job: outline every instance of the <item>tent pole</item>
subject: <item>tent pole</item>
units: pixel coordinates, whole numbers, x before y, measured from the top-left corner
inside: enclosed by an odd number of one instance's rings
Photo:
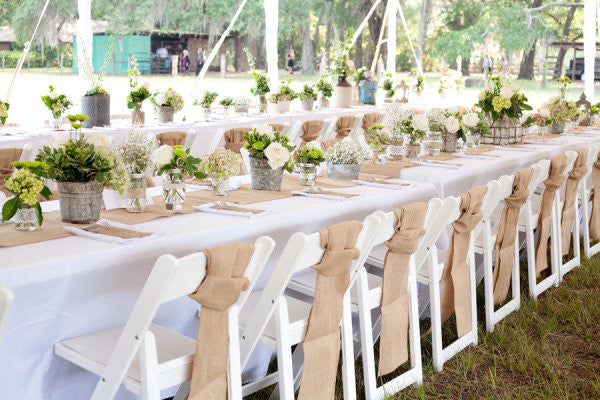
[[[278,23],[278,0],[264,0],[265,24],[265,40],[266,46],[267,74],[271,83],[276,83],[278,80],[278,52],[277,45]]]
[[[596,0],[585,0],[584,7],[584,24],[583,28],[584,38],[584,91],[588,101],[593,103],[595,98],[594,89],[596,46],[596,34],[597,30],[596,19]]]
[[[396,47],[397,31],[396,26],[399,3],[397,0],[388,0],[388,29],[387,52],[387,62],[386,69],[388,73],[395,74],[396,70]]]
[[[365,27],[368,21],[374,12],[376,8],[381,2],[381,0],[376,0],[375,2],[353,35],[350,47],[351,48],[354,46],[357,39],[360,35]]]
[[[388,9],[386,8],[383,19],[377,44],[376,49],[372,63],[371,68],[371,72],[374,76],[376,68],[383,40],[383,37],[385,33],[385,28],[387,24],[388,14]]]
[[[419,74],[422,73],[422,68],[420,64],[419,60],[416,54],[408,29],[404,14],[401,5],[400,6],[399,0],[396,0],[397,4],[398,11],[400,15],[405,31],[408,41],[414,57],[415,59],[415,63]]]

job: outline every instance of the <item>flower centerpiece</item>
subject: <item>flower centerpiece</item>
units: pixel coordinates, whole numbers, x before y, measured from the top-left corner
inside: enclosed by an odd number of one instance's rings
[[[521,92],[518,84],[511,82],[505,77],[494,76],[490,78],[486,84],[486,88],[479,94],[478,99],[477,107],[485,113],[486,117],[490,123],[491,135],[484,138],[484,143],[505,144],[520,142],[522,139],[522,127],[518,124],[520,119],[524,112],[532,110],[532,107],[527,104],[527,97]]]
[[[2,208],[2,221],[5,222],[16,216],[15,221],[15,229],[25,231],[32,231],[43,224],[43,220],[42,210],[38,200],[38,194],[49,200],[51,193],[48,187],[44,184],[42,179],[45,175],[49,167],[44,163],[36,161],[26,161],[24,162],[12,162],[15,171],[5,182],[5,188],[14,196],[5,202]]]
[[[49,85],[49,92],[47,95],[41,96],[41,98],[46,107],[50,110],[52,116],[51,125],[53,129],[57,130],[62,127],[62,114],[72,106],[73,104],[70,99],[68,99],[66,95],[57,93],[53,85]]]
[[[299,167],[300,175],[300,184],[304,186],[314,186],[316,178],[316,171],[318,166],[324,161],[323,152],[320,147],[319,143],[315,141],[312,141],[305,144],[296,150],[294,157],[295,164]]]
[[[386,155],[387,148],[391,143],[391,134],[384,126],[380,125],[372,125],[368,130],[366,140],[366,142],[369,146],[373,152],[374,158],[373,160],[375,164],[385,164],[386,162],[385,153]]]
[[[458,96],[460,96],[465,86],[465,82],[460,71],[454,76],[453,82],[452,82],[456,90],[457,97]]]
[[[384,97],[385,95],[386,101],[387,102],[391,102],[391,99],[394,97],[395,93],[395,89],[392,74],[390,73],[386,73],[384,79],[382,83],[382,88],[385,92]]]
[[[182,110],[184,105],[184,101],[181,95],[171,88],[164,92],[156,92],[151,98],[151,102],[156,106],[159,122],[162,123],[173,122],[174,113],[176,113]]]
[[[127,171],[123,162],[117,155],[110,150],[110,138],[100,133],[94,133],[75,140],[71,139],[68,134],[57,134],[52,138],[50,146],[44,146],[37,155],[36,160],[49,165],[46,176],[57,181],[57,187],[59,198],[62,221],[72,223],[90,223],[98,220],[102,201],[102,192],[104,187],[123,192],[129,183]]]
[[[337,76],[337,82],[334,89],[332,97],[333,107],[340,108],[345,108],[352,105],[352,98],[353,86],[347,81],[347,77],[352,75],[355,69],[353,61],[349,59],[349,54],[351,47],[351,38],[346,42],[335,41],[331,50],[331,58],[332,62],[330,67],[332,75]]]
[[[6,122],[7,117],[8,119],[8,111],[11,105],[7,102],[0,100],[0,125],[4,125]]]
[[[422,74],[418,73],[417,74],[416,80],[415,82],[414,89],[417,94],[419,97],[422,96],[422,95],[424,91],[424,78]]]
[[[449,78],[445,76],[441,76],[438,82],[438,92],[443,100],[444,99],[445,99],[451,86],[451,82]]]
[[[241,96],[237,96],[234,100],[234,108],[236,112],[245,113],[247,113],[249,108],[250,100],[248,96],[242,95]]]
[[[229,180],[230,176],[234,176],[239,174],[241,169],[242,159],[240,155],[231,150],[220,147],[210,152],[200,163],[200,168],[210,177],[212,185],[213,192],[215,195],[226,196],[229,189]]]
[[[356,82],[356,86],[358,90],[359,98],[360,102],[364,104],[370,104],[374,105],[376,102],[376,95],[378,83],[372,79],[371,73],[367,68],[363,66],[357,70],[352,79]]]
[[[328,178],[336,180],[351,180],[358,179],[361,163],[366,157],[365,151],[360,144],[350,137],[346,137],[325,151],[324,157],[327,162]]]
[[[458,136],[462,138],[467,147],[475,148],[479,146],[480,140],[483,135],[489,135],[491,132],[488,123],[483,116],[484,113],[472,111],[464,114],[460,117],[460,127]]]
[[[163,175],[162,186],[166,210],[174,211],[178,211],[182,209],[182,205],[185,198],[186,189],[185,178],[186,175],[193,176],[199,179],[203,179],[207,176],[199,167],[201,160],[190,155],[190,148],[185,148],[180,145],[172,146],[162,145],[153,152],[152,157],[155,164],[158,169],[157,175]]]
[[[303,110],[308,111],[312,111],[314,103],[317,98],[317,93],[313,85],[309,84],[305,84],[302,91],[299,93],[299,97],[302,102],[302,106]]]
[[[542,105],[540,111],[547,115],[551,122],[549,130],[549,133],[561,133],[564,131],[566,122],[576,121],[580,112],[575,103],[567,101],[560,97],[552,97]]]
[[[291,78],[286,78],[288,79],[281,80],[277,92],[273,93],[270,98],[271,102],[275,105],[277,114],[278,113],[286,112],[290,110],[291,101],[297,98],[298,94],[291,88]]]
[[[105,71],[112,58],[114,43],[112,43],[105,55],[103,63],[97,75],[94,72],[91,59],[88,55],[88,50],[83,41],[78,49],[81,50],[83,56],[78,59],[80,60],[79,67],[84,77],[89,82],[89,88],[81,99],[81,113],[90,117],[84,122],[83,127],[88,128],[95,126],[110,126],[110,96],[106,89],[102,87]]]
[[[289,143],[289,138],[277,131],[273,131],[273,128],[269,125],[258,125],[253,131],[245,133],[244,138],[246,142],[243,147],[248,150],[250,158],[250,171],[253,190],[280,190],[283,171],[293,172],[293,159],[291,153],[295,146]]]
[[[437,137],[441,138],[441,151],[446,152],[455,152],[457,145],[457,137],[456,133],[450,133],[445,127],[445,123],[447,116],[447,111],[440,108],[434,108],[426,113],[429,124],[429,130],[428,135],[430,140],[436,140]]]
[[[389,147],[389,155],[391,159],[398,160],[402,159],[404,151],[404,134],[406,130],[405,125],[410,123],[410,119],[412,118],[412,113],[407,109],[399,104],[387,104],[384,114],[383,125],[390,133],[391,137],[391,143]]]
[[[421,150],[421,142],[428,132],[429,124],[427,116],[423,114],[412,114],[411,123],[407,125],[405,134],[406,138],[405,143],[405,147],[408,158],[417,158]]]
[[[329,108],[329,100],[333,93],[333,86],[330,81],[328,74],[322,74],[319,79],[315,86],[316,89],[320,95],[320,108]]]
[[[143,102],[150,98],[151,94],[149,89],[150,87],[149,82],[145,81],[140,84],[139,81],[140,72],[137,68],[137,60],[132,55],[131,60],[131,66],[128,71],[130,91],[127,97],[127,105],[131,112],[131,119],[132,125],[143,125],[145,122],[145,114],[142,110]]]
[[[218,96],[218,92],[209,91],[205,91],[202,96],[194,101],[193,105],[202,107],[203,113],[203,118],[206,120],[210,119],[211,115],[211,107],[213,103],[214,103]]]
[[[254,82],[254,87],[250,88],[250,93],[255,96],[259,97],[259,110],[262,114],[267,111],[267,94],[270,92],[269,81],[268,77],[263,73],[260,72],[255,69],[255,64],[253,56],[250,53],[248,48],[244,48],[247,58],[250,69]]]
[[[231,108],[234,102],[234,99],[230,96],[225,96],[219,100],[219,105],[223,107],[225,118],[229,118],[231,115]]]
[[[421,141],[425,136],[429,127],[429,122],[427,116],[422,114],[415,114],[410,110],[398,103],[394,103],[386,106],[385,116],[382,124],[391,132],[392,141],[392,145],[397,145],[394,141],[395,137],[404,136],[404,146],[407,153],[408,157],[415,157],[419,154]],[[394,155],[396,149],[392,149],[392,155]]]
[[[144,212],[147,206],[146,193],[146,173],[152,165],[153,138],[140,130],[130,130],[125,137],[114,149],[116,154],[122,159],[129,174],[130,184],[126,191],[126,210],[129,212]]]
[[[82,138],[81,129],[84,125],[83,122],[87,120],[88,116],[81,114],[72,114],[65,116],[70,122],[71,125],[70,136],[72,140],[78,140]]]

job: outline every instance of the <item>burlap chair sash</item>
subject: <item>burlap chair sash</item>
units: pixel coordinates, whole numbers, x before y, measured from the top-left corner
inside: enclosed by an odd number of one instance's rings
[[[460,338],[472,330],[472,319],[470,303],[470,282],[467,261],[471,232],[482,219],[481,206],[487,190],[487,186],[478,186],[461,195],[461,216],[452,223],[453,229],[449,250],[442,276],[441,317],[442,324],[455,312],[456,316],[457,333]]]
[[[19,160],[21,156],[22,152],[22,148],[2,148],[0,151],[0,191],[1,191],[8,195],[12,195],[7,190],[3,188],[5,180],[7,177],[11,176],[14,170],[12,163]]]
[[[589,224],[590,232],[590,237],[595,240],[600,240],[600,195],[596,196],[596,193],[600,193],[600,154],[599,152],[597,161],[594,162],[591,175],[592,177],[593,192],[592,195],[592,210]]]
[[[304,354],[304,364],[299,396],[299,400],[314,399],[334,399],[335,386],[340,349],[340,339],[339,326],[342,315],[344,295],[349,286],[352,263],[360,254],[356,246],[357,239],[362,227],[362,222],[352,221],[338,224],[320,231],[321,244],[325,251],[321,261],[312,267],[317,273],[314,299],[310,314],[306,336],[303,344]]]
[[[528,186],[531,180],[534,171],[533,168],[527,168],[517,172],[514,177],[513,190],[510,196],[505,199],[505,204],[499,222],[499,226],[495,246],[496,258],[493,273],[493,282],[494,304],[500,304],[505,300],[509,290],[514,258],[515,241],[517,234],[517,227],[521,208],[529,196]]]
[[[567,160],[565,154],[558,154],[551,159],[549,173],[549,177],[544,181],[545,189],[542,196],[537,228],[538,236],[535,253],[536,273],[539,278],[541,271],[545,270],[548,266],[547,259],[548,241],[550,232],[551,218],[551,213],[556,190],[561,186],[565,179],[564,172]]]
[[[168,132],[163,132],[156,135],[157,139],[160,145],[165,145],[174,146],[179,145],[183,146],[187,137],[187,133],[182,131],[172,131]]]
[[[573,222],[575,200],[579,183],[586,174],[587,172],[587,164],[588,148],[583,148],[578,150],[577,151],[578,155],[573,168],[568,175],[565,187],[565,195],[561,219],[561,247],[563,256],[568,254],[571,244],[571,229]]]
[[[388,248],[384,263],[381,308],[381,316],[380,357],[378,374],[381,376],[392,372],[402,364],[408,360],[409,303],[408,282],[410,256],[416,252],[419,238],[425,233],[423,226],[427,209],[427,203],[416,203],[394,210],[398,220],[395,234],[385,243]]]
[[[375,112],[371,112],[373,113],[367,113],[363,116],[362,123],[362,127],[365,137],[368,136],[368,130],[371,126],[376,125],[378,124],[382,117],[382,114]]]
[[[282,132],[284,128],[284,125],[282,124],[274,123],[270,123],[272,124],[268,124],[273,128],[274,131]]]
[[[302,126],[303,134],[301,138],[303,143],[304,144],[318,139],[322,128],[325,121],[319,120],[311,120],[303,123]]]
[[[244,136],[247,132],[251,130],[251,128],[243,127],[239,127],[237,128],[233,128],[226,131],[224,135],[225,141],[225,148],[233,151],[239,154],[242,147],[243,148],[245,141]]]
[[[204,251],[207,259],[207,274],[197,292],[189,296],[202,305],[200,313],[200,319],[198,331],[198,337],[194,359],[189,400],[223,400],[227,399],[227,368],[229,349],[228,318],[227,309],[237,302],[242,292],[247,288],[249,283],[244,274],[255,248],[252,244],[236,242],[230,244],[219,246]]]
[[[343,116],[339,117],[336,123],[336,139],[342,139],[348,136],[351,132],[353,128],[356,121],[356,117],[352,116]]]

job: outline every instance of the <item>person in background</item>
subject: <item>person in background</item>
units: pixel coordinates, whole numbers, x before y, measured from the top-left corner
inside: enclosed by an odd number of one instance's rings
[[[487,54],[486,54],[483,61],[482,71],[483,73],[483,77],[484,81],[487,81],[488,76],[490,73],[492,69],[492,61],[489,55]]]
[[[201,47],[198,51],[197,61],[196,76],[198,76],[205,63],[205,59],[202,48]]]
[[[500,67],[500,71],[504,73],[504,72],[508,72],[506,71],[507,67],[507,62],[505,57],[503,57],[501,58]]]
[[[291,74],[295,73],[294,72],[294,50],[291,48],[290,48],[287,55],[286,62],[286,70]]]
[[[187,75],[189,70],[190,62],[188,52],[185,48],[183,51],[183,55],[181,61],[181,70],[185,76],[186,75]]]

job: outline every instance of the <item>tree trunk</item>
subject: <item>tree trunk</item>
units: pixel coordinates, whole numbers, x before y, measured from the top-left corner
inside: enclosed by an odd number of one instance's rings
[[[536,40],[533,44],[530,50],[525,50],[523,54],[523,58],[521,63],[519,72],[518,79],[523,79],[534,80],[534,65],[536,49]]]
[[[420,63],[422,67],[424,63],[424,58],[425,50],[427,39],[427,32],[430,18],[433,7],[434,0],[423,0],[422,7],[421,18],[419,27],[419,31],[417,41],[417,48],[415,49]]]
[[[461,59],[461,71],[463,76],[469,76],[470,74],[470,56]]]
[[[334,31],[332,21],[332,16],[329,16],[327,24],[326,37],[325,43],[326,63],[329,64],[331,47],[331,43],[333,39],[334,33]]]
[[[566,54],[566,50],[564,47],[560,47],[553,73],[553,79],[559,78],[562,74],[563,67],[564,63],[564,59]],[[570,7],[563,29],[562,34],[565,39],[568,39],[570,29],[575,12],[577,8],[575,7]]]
[[[368,22],[369,32],[369,40],[367,48],[369,62],[369,66],[372,61],[376,51],[377,41],[379,37],[383,16],[377,10],[371,17]]]
[[[302,69],[302,73],[307,74],[313,74],[315,71],[315,51],[313,46],[313,42],[310,36],[310,27],[308,23],[307,25],[302,27],[300,32],[302,40],[302,53],[301,57]]]
[[[355,49],[355,64],[357,69],[363,66],[363,47],[362,49],[363,44],[362,35],[360,35],[356,38]]]
[[[234,40],[234,52],[235,50],[234,65],[235,71],[238,72],[247,71],[249,67],[248,66],[248,61],[246,55],[244,51],[244,47],[246,46],[246,40],[247,36],[241,36],[237,35]]]

